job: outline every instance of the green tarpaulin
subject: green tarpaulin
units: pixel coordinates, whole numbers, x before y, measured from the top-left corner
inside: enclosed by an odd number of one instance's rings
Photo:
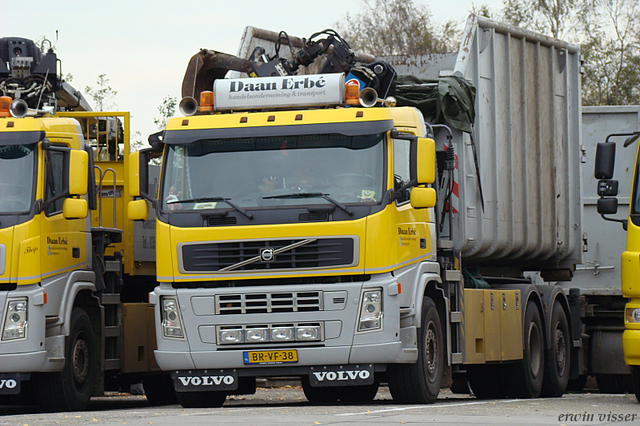
[[[462,78],[453,76],[445,77],[434,80],[425,80],[409,75],[398,75],[396,85],[394,97],[396,98],[398,106],[413,106],[417,108],[427,117],[434,116],[437,123],[446,124],[465,132],[471,133],[475,117],[474,105],[476,92],[475,87],[468,81]]]

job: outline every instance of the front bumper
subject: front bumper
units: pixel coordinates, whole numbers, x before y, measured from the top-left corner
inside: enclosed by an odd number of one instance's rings
[[[156,327],[158,348],[155,352],[156,361],[163,370],[248,369],[259,368],[280,375],[300,375],[293,372],[300,367],[307,371],[314,366],[353,364],[370,364],[383,365],[389,363],[414,362],[417,355],[415,347],[404,347],[400,336],[407,334],[400,331],[400,307],[394,278],[390,276],[377,276],[366,282],[289,286],[275,286],[205,289],[175,289],[165,286],[157,287],[152,295],[156,310],[156,323],[161,325],[160,304],[163,296],[177,297],[185,333],[185,339],[170,339],[163,336],[162,327]],[[268,324],[310,324],[322,324],[325,338],[317,342],[302,342],[247,344],[232,345],[216,343],[216,326],[248,326]],[[321,292],[322,308],[315,311],[263,312],[220,314],[216,297],[241,294],[246,295],[283,293],[284,292]],[[381,330],[356,332],[360,309],[360,302],[363,290],[375,289],[383,290],[383,321]],[[244,355],[246,351],[296,350],[298,362],[289,364],[246,365]],[[293,374],[283,374],[290,370]],[[338,299],[344,302],[335,303]]]

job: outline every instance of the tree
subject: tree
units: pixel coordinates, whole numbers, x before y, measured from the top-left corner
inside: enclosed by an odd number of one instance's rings
[[[565,39],[567,35],[573,32],[578,24],[582,8],[590,0],[504,0],[503,18],[508,22],[514,25],[524,27],[545,34],[547,34],[557,39]]]
[[[637,0],[594,0],[595,7],[585,11],[584,28],[585,40],[581,45],[581,52],[584,57],[583,94],[583,105],[619,105],[640,103],[640,74],[638,70],[640,66],[640,7]]]
[[[115,91],[110,87],[109,82],[110,81],[106,76],[106,74],[100,74],[98,78],[96,83],[98,87],[97,89],[93,89],[92,87],[88,86],[85,87],[85,92],[94,99],[95,105],[97,111],[104,111],[104,108],[111,108],[115,105],[110,102],[114,99],[117,94],[117,91]]]
[[[160,118],[155,118],[154,123],[161,131],[166,125],[168,119],[172,117],[175,113],[175,109],[177,104],[177,98],[170,96],[166,96],[163,100],[161,105],[158,106],[158,111],[161,115]]]
[[[336,23],[337,30],[355,50],[379,56],[402,54],[415,55],[434,53],[444,53],[457,47],[457,36],[459,31],[455,22],[450,21],[441,26],[432,25],[430,11],[426,6],[415,4],[413,0],[363,0],[363,12],[355,16],[347,13],[343,23]]]
[[[640,76],[637,70],[640,64],[640,6],[637,0],[535,0],[529,8],[527,0],[504,0],[503,19],[510,23],[561,39],[567,38],[572,42],[580,44],[581,53],[584,57],[582,87],[582,101],[584,105],[615,105],[640,103]]]

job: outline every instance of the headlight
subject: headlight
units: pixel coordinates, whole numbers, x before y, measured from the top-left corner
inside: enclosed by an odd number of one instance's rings
[[[367,331],[382,329],[382,318],[383,314],[382,307],[382,290],[371,290],[363,292],[362,301],[360,311],[360,315],[358,327],[358,331]]]
[[[631,323],[640,323],[640,308],[630,308],[626,309],[626,322]]]
[[[11,340],[24,339],[27,337],[28,315],[28,299],[26,298],[12,299],[8,299],[2,333],[2,340]]]
[[[172,297],[162,297],[161,302],[162,312],[161,310],[162,322],[163,336],[169,338],[184,338],[184,333],[181,322],[179,308],[176,298]]]

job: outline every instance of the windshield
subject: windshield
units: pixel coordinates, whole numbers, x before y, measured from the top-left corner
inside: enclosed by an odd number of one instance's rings
[[[379,203],[383,190],[385,133],[361,136],[348,136],[333,134],[232,139],[203,140],[186,145],[170,145],[166,160],[167,169],[163,189],[163,210],[184,210],[226,208],[249,208],[298,205],[344,203]]]
[[[35,155],[35,144],[29,144],[25,145],[8,145],[0,146],[0,213],[16,213],[29,212],[31,205],[33,188]]]

